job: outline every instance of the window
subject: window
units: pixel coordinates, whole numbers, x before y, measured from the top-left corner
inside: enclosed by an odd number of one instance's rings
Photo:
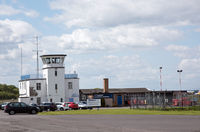
[[[68,89],[73,89],[72,84],[72,82],[68,82]]]
[[[59,64],[60,62],[60,58],[56,58],[56,63]]]
[[[52,58],[52,63],[56,63],[56,59],[54,58]]]
[[[27,105],[25,103],[21,102],[20,105],[21,103],[21,107],[27,107]]]
[[[51,63],[50,58],[46,58],[46,63],[49,64]]]
[[[57,76],[57,70],[55,70],[55,76]]]
[[[57,94],[57,88],[58,90],[57,85],[57,84],[55,84],[55,89]]]
[[[37,104],[40,104],[41,102],[41,98],[39,97],[37,97]]]
[[[36,83],[36,88],[37,90],[41,90],[41,83]]]
[[[12,106],[16,107],[20,107],[20,104],[18,103],[14,103],[14,105]]]
[[[46,64],[46,62],[45,58],[42,58],[43,63]]]

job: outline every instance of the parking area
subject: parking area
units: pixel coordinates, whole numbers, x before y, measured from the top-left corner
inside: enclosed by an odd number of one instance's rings
[[[59,132],[80,132],[78,131],[85,132],[173,132],[200,132],[200,127],[199,123],[200,121],[200,116],[180,116],[158,115],[56,115],[46,116],[27,114],[23,114],[9,115],[0,110],[0,126],[1,132]]]

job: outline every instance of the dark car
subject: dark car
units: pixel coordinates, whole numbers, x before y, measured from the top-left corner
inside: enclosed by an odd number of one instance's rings
[[[30,106],[34,106],[37,107],[38,111],[41,112],[43,111],[43,107],[33,103],[31,103]]]
[[[28,105],[26,103],[22,102],[11,102],[9,103],[5,106],[5,110],[4,111],[10,115],[14,115],[16,113],[24,113],[37,114],[38,112],[38,111],[37,107]]]
[[[57,110],[57,107],[55,103],[41,103],[43,104],[39,105],[44,111],[53,111]]]

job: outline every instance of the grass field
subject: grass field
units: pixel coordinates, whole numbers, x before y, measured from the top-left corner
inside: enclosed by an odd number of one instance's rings
[[[38,114],[41,115],[200,115],[200,111],[192,111],[194,110],[186,111],[166,111],[152,110],[130,109],[102,109],[96,110],[98,109],[95,109],[91,110],[78,110],[62,111],[58,111],[42,112]]]

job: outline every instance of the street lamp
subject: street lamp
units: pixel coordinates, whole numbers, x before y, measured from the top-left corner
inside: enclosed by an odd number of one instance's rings
[[[182,88],[181,83],[181,72],[183,72],[183,70],[177,70],[177,71],[179,74],[179,79],[180,91],[180,96],[179,94],[180,98],[181,104],[183,107],[182,100],[182,96],[181,92]]]
[[[162,67],[158,68],[160,69],[160,86],[162,92],[162,77],[161,73],[162,71]]]
[[[184,70],[177,70],[177,71],[179,74],[179,80],[180,90],[182,90],[181,85],[181,72]]]
[[[162,76],[161,75],[162,67],[159,67],[160,73],[160,85],[159,98],[159,102],[160,108],[162,104],[161,103],[161,97],[162,85]]]

